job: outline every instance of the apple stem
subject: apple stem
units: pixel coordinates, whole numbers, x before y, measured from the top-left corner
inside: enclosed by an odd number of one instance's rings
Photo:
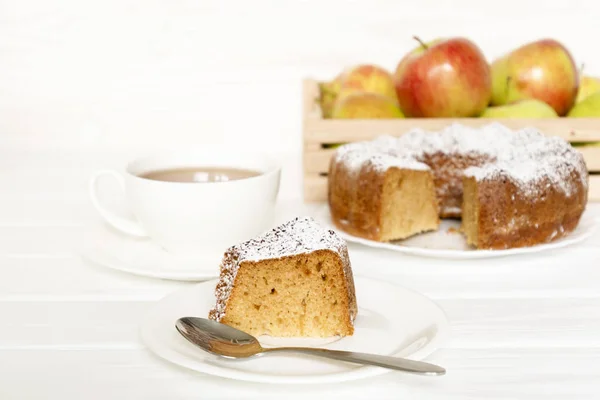
[[[427,44],[426,44],[417,36],[413,36],[413,39],[417,41],[422,46],[424,50],[427,50],[428,48]]]

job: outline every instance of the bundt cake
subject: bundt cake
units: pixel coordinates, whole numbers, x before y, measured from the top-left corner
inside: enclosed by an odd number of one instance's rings
[[[220,278],[215,289],[216,305],[209,313],[209,318],[242,330],[253,335],[267,335],[281,337],[327,337],[352,335],[354,331],[354,322],[357,312],[354,283],[346,244],[334,231],[321,228],[312,218],[305,217],[294,219],[258,237],[230,248],[225,252],[220,269]]]
[[[381,136],[372,141],[351,143],[338,148],[330,163],[328,179],[328,203],[334,224],[341,230],[353,235],[381,242],[403,239],[421,232],[439,229],[440,218],[462,218],[461,229],[469,244],[479,249],[502,249],[529,246],[558,239],[575,229],[587,203],[588,173],[582,155],[561,138],[545,136],[531,127],[513,131],[498,123],[494,123],[478,128],[471,128],[455,123],[438,132],[426,132],[417,128],[399,137]]]

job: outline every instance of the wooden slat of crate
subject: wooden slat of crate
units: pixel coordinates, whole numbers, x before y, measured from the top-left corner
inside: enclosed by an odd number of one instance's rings
[[[600,175],[594,175],[590,176],[590,182],[588,195],[588,199],[591,201],[600,201]],[[326,189],[324,192],[325,192],[326,195]]]
[[[304,176],[304,198],[305,202],[322,202],[327,200],[327,176],[322,176],[318,174],[314,173],[312,174],[308,174]]]
[[[595,172],[600,173],[600,146],[587,146],[579,147],[579,146],[575,148],[582,153],[584,157],[588,170],[593,173]]]
[[[318,83],[313,80],[305,80],[303,105],[304,109],[303,131],[304,147],[303,161],[304,177],[304,197],[307,202],[326,200],[327,179],[326,174],[331,156],[336,149],[324,148],[324,145],[343,143],[372,139],[382,134],[397,136],[417,127],[430,131],[435,131],[457,122],[466,126],[478,127],[496,121],[514,129],[530,126],[535,127],[547,135],[563,137],[572,143],[585,142],[600,142],[600,118],[513,119],[488,119],[472,118],[450,119],[405,119],[383,120],[331,120],[322,118],[320,109],[316,101],[319,95]],[[590,173],[600,173],[600,147],[595,146],[578,147],[583,154]],[[600,175],[591,175],[590,180],[590,201],[600,201]]]
[[[353,120],[309,119],[305,120],[304,141],[310,143],[330,143],[351,142],[363,140],[369,140],[383,134],[398,136],[415,128],[419,128],[429,131],[438,131],[453,123],[459,123],[466,126],[475,127],[480,127],[496,121],[512,129],[517,129],[527,127],[534,127],[548,135],[562,137],[571,142],[594,142],[600,140],[600,118],[566,118],[544,119],[495,119],[473,118],[449,119],[442,118],[436,119],[406,118],[408,119]]]

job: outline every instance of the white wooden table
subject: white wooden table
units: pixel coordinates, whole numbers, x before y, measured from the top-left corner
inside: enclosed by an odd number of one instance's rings
[[[49,145],[39,146],[13,139],[0,141],[0,362],[0,399],[123,399],[320,398],[371,399],[398,398],[440,399],[471,398],[586,399],[597,398],[600,388],[600,232],[582,244],[544,254],[474,261],[443,261],[386,253],[350,246],[356,274],[368,274],[370,265],[378,263],[386,274],[380,277],[414,289],[434,298],[446,312],[452,324],[451,339],[428,359],[448,368],[447,376],[439,378],[426,378],[391,372],[373,379],[341,384],[298,387],[244,383],[193,373],[160,360],[144,348],[138,338],[138,320],[160,297],[191,284],[131,276],[85,263],[77,253],[77,244],[88,222],[96,219],[87,197],[86,184],[89,174],[96,168],[119,165],[132,151],[88,150],[66,150],[60,153]],[[299,202],[299,154],[290,155],[284,178],[280,215],[281,219],[314,211]],[[600,204],[592,204],[588,211],[600,218]]]

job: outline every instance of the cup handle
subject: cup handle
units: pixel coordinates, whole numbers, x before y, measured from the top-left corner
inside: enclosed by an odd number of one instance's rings
[[[124,195],[125,193],[125,182],[123,176],[116,171],[108,170],[104,170],[94,174],[90,180],[89,185],[89,190],[92,202],[94,206],[104,220],[118,230],[130,235],[140,237],[147,237],[147,234],[141,226],[136,222],[130,219],[124,218],[115,214],[104,207],[98,199],[98,189],[97,184],[99,179],[104,176],[112,176],[119,183]]]

